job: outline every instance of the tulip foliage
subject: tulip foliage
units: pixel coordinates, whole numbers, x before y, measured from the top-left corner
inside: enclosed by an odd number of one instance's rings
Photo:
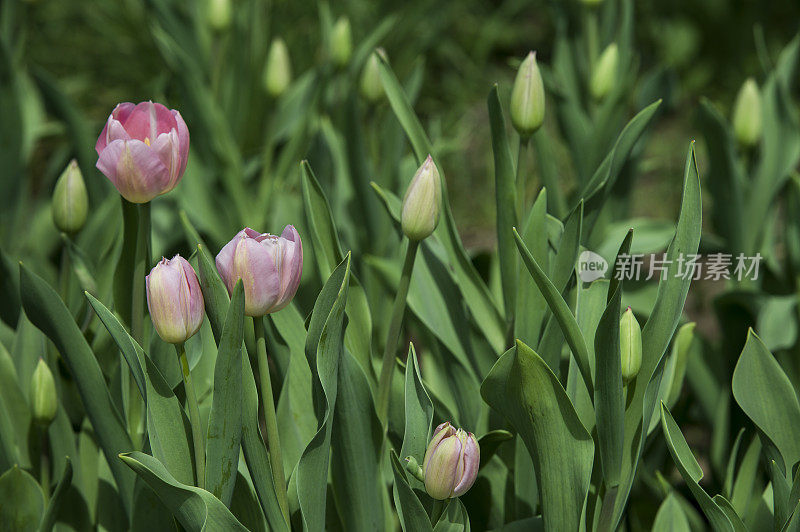
[[[40,89],[64,115],[76,156],[54,185],[53,204],[36,205],[30,234],[47,233],[45,239],[22,239],[9,228],[22,227],[26,210],[2,212],[0,232],[0,530],[293,530],[416,531],[473,530],[800,530],[800,381],[797,373],[800,212],[800,126],[795,98],[800,36],[787,45],[761,80],[744,80],[730,120],[706,99],[698,104],[703,151],[690,142],[669,179],[681,197],[673,220],[632,218],[626,205],[644,173],[640,160],[663,105],[655,90],[640,90],[631,0],[558,4],[553,55],[528,53],[500,84],[486,84],[485,158],[495,193],[496,249],[477,257],[458,229],[450,196],[460,179],[448,173],[451,145],[435,118],[414,112],[423,70],[398,73],[383,45],[396,21],[392,16],[366,34],[323,2],[319,10],[325,52],[305,71],[292,67],[292,40],[254,30],[265,26],[260,9],[247,12],[215,0],[204,17],[188,16],[178,1],[154,0],[151,31],[179,95],[169,103],[121,103],[98,125],[80,116],[53,84],[39,76]],[[684,274],[685,257],[723,253],[763,256],[761,276],[724,278],[712,304],[723,339],[709,339],[684,311],[696,296],[697,276]],[[621,266],[636,253],[661,262],[656,275],[632,279]]]

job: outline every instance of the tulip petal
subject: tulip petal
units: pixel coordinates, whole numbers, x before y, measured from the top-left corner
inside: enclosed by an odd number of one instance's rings
[[[181,176],[184,174],[188,160],[188,157],[190,142],[189,130],[180,113],[176,110],[172,110],[171,112],[175,121],[178,139],[180,167],[179,165],[178,175]]]
[[[132,138],[143,141],[147,139],[152,143],[162,133],[167,133],[173,129],[177,129],[177,123],[171,111],[161,104],[149,101],[137,104],[125,121],[120,120],[128,133]]]
[[[298,232],[292,225],[288,225],[283,231],[279,240],[282,255],[280,261],[281,290],[278,304],[269,312],[274,312],[280,310],[289,304],[298,289],[302,273],[303,256],[302,243]]]
[[[459,496],[466,492],[473,484],[477,476],[480,463],[480,449],[474,436],[471,432],[466,440],[462,454],[462,463],[460,476],[460,480],[454,488],[454,496]]]
[[[233,279],[234,271],[233,262],[236,248],[240,240],[247,237],[247,230],[252,231],[248,227],[239,232],[220,250],[215,259],[215,263],[217,270],[226,286],[230,296],[238,278]]]
[[[177,343],[185,341],[187,337],[185,315],[181,307],[182,296],[179,288],[183,280],[182,269],[169,261],[163,259],[146,278],[146,286],[148,309],[153,323],[160,337],[165,341],[171,343]]]
[[[180,165],[178,139],[177,133],[174,129],[168,133],[163,133],[158,136],[152,144],[152,148],[157,152],[163,164],[168,168],[169,182],[163,193],[171,191],[179,182],[182,174],[179,171]]]
[[[124,198],[134,203],[144,203],[151,200],[162,192],[169,181],[169,173],[167,168],[160,159],[157,152],[141,141],[117,139],[110,143],[100,154],[96,166],[115,186]]]
[[[241,278],[244,286],[245,300],[245,314],[252,316],[262,316],[277,303],[280,292],[280,280],[277,269],[276,256],[277,248],[269,239],[260,243],[251,238],[244,238],[239,240],[234,254],[233,271],[233,282]]]

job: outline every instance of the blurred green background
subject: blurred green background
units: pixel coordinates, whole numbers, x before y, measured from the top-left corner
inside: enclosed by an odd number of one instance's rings
[[[500,82],[501,91],[509,91],[517,63],[528,50],[536,50],[541,63],[548,65],[554,36],[554,11],[564,2],[490,1],[464,0],[444,3],[425,1],[341,1],[330,5],[334,17],[349,16],[356,44],[389,15],[397,17],[382,42],[400,79],[423,61],[424,73],[416,110],[424,121],[430,120],[447,144],[441,155],[447,170],[456,219],[469,247],[492,247],[495,202],[484,200],[493,191],[487,117],[484,100],[492,82]],[[640,84],[656,83],[667,104],[645,151],[643,181],[637,185],[632,214],[672,217],[680,191],[674,176],[681,172],[686,141],[695,136],[694,111],[699,96],[707,96],[727,112],[743,80],[748,76],[763,77],[759,54],[772,57],[797,31],[800,3],[788,0],[776,1],[736,0],[669,1],[642,0],[635,2],[635,30],[642,75]],[[182,109],[182,95],[159,48],[153,31],[155,6],[138,0],[43,0],[16,4],[15,28],[3,27],[4,41],[13,34],[25,44],[13,52],[34,73],[51,77],[79,112],[89,118],[98,132],[116,102],[164,98],[170,107]],[[320,13],[315,2],[263,2],[264,17],[271,36],[279,35],[287,41],[295,74],[311,68],[323,53],[319,27]],[[24,174],[34,183],[32,194],[47,196],[62,166],[51,164],[50,155],[66,142],[66,131],[53,121],[52,109],[45,106],[41,133]],[[248,24],[250,3],[233,0],[234,26]],[[207,0],[185,3],[202,10]],[[4,180],[26,178],[1,171]],[[11,10],[15,0],[3,0],[3,10]],[[640,102],[630,101],[631,110]]]

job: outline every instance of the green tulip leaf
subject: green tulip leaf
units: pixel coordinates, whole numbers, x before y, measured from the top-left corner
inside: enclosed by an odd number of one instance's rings
[[[118,487],[123,503],[129,512],[133,494],[134,475],[115,458],[121,453],[131,450],[133,446],[124,427],[121,416],[111,397],[96,358],[70,314],[56,293],[44,280],[21,265],[20,270],[20,286],[25,311],[31,322],[39,328],[53,341],[74,378],[82,401]]]
[[[659,507],[652,528],[652,532],[690,532],[691,529],[687,518],[679,502],[674,495],[669,494]]]
[[[319,399],[317,417],[320,421],[318,430],[306,448],[297,466],[296,479],[298,498],[305,530],[314,532],[324,530],[329,459],[337,390],[340,359],[343,351],[344,317],[350,274],[350,254],[332,273],[319,295],[313,309],[306,342],[306,354],[314,380],[314,392]]]
[[[0,530],[20,532],[38,531],[44,510],[44,498],[40,486],[32,476],[19,467],[15,466],[0,476]]]
[[[213,400],[209,417],[206,445],[206,466],[205,487],[226,505],[230,506],[235,484],[239,458],[242,430],[242,356],[244,313],[244,294],[242,284],[238,282],[232,296],[219,344],[214,373]]]
[[[565,391],[553,373],[539,356],[526,345],[518,341],[515,347],[506,352],[498,361],[487,376],[481,388],[481,394],[486,402],[508,420],[523,440],[533,461],[538,485],[545,528],[549,530],[578,530],[589,486],[594,456],[594,442],[580,421]]]
[[[584,338],[574,315],[556,287],[543,271],[529,250],[519,233],[513,229],[518,249],[529,272],[554,315],[574,356],[585,384],[591,395],[595,386],[593,386],[589,352]]]
[[[424,456],[431,437],[434,408],[431,400],[421,378],[417,356],[413,343],[410,343],[405,374],[405,425],[400,456],[403,460],[410,456],[415,458],[419,464],[423,463]]]
[[[39,530],[41,532],[50,532],[54,525],[60,508],[64,501],[68,489],[72,486],[73,472],[73,466],[68,456],[65,461],[65,466],[61,477],[46,507]]]
[[[732,383],[733,394],[736,401],[745,413],[778,449],[783,460],[782,469],[787,470],[800,460],[800,407],[794,387],[778,363],[757,335],[750,330],[744,347],[735,368]]]
[[[221,501],[208,491],[178,482],[156,458],[137,451],[120,454],[121,462],[128,466],[148,484],[158,496],[161,501],[185,529],[190,532],[212,531],[217,530],[248,531]]]
[[[715,530],[723,531],[727,530],[734,531],[745,530],[744,526],[729,503],[719,496],[712,499],[699,484],[703,476],[703,471],[666,406],[662,402],[661,407],[662,428],[667,445],[677,468],[700,507]]]
[[[433,530],[430,520],[424,507],[414,491],[409,484],[403,467],[400,462],[394,450],[390,450],[390,458],[394,477],[393,490],[393,496],[396,508],[403,532],[425,532]]]

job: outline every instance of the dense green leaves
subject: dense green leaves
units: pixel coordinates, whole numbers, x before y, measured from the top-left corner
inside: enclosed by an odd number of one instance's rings
[[[4,530],[24,532],[32,532],[38,530],[40,522],[44,509],[44,499],[41,489],[35,479],[29,474],[15,465],[0,477],[0,529]]]
[[[539,487],[545,528],[555,530],[574,530],[579,528],[580,518],[587,494],[594,455],[594,444],[591,437],[581,423],[566,393],[556,377],[539,356],[523,343],[519,342],[502,356],[483,382],[481,393],[485,401],[507,419],[521,436],[533,460]]]

